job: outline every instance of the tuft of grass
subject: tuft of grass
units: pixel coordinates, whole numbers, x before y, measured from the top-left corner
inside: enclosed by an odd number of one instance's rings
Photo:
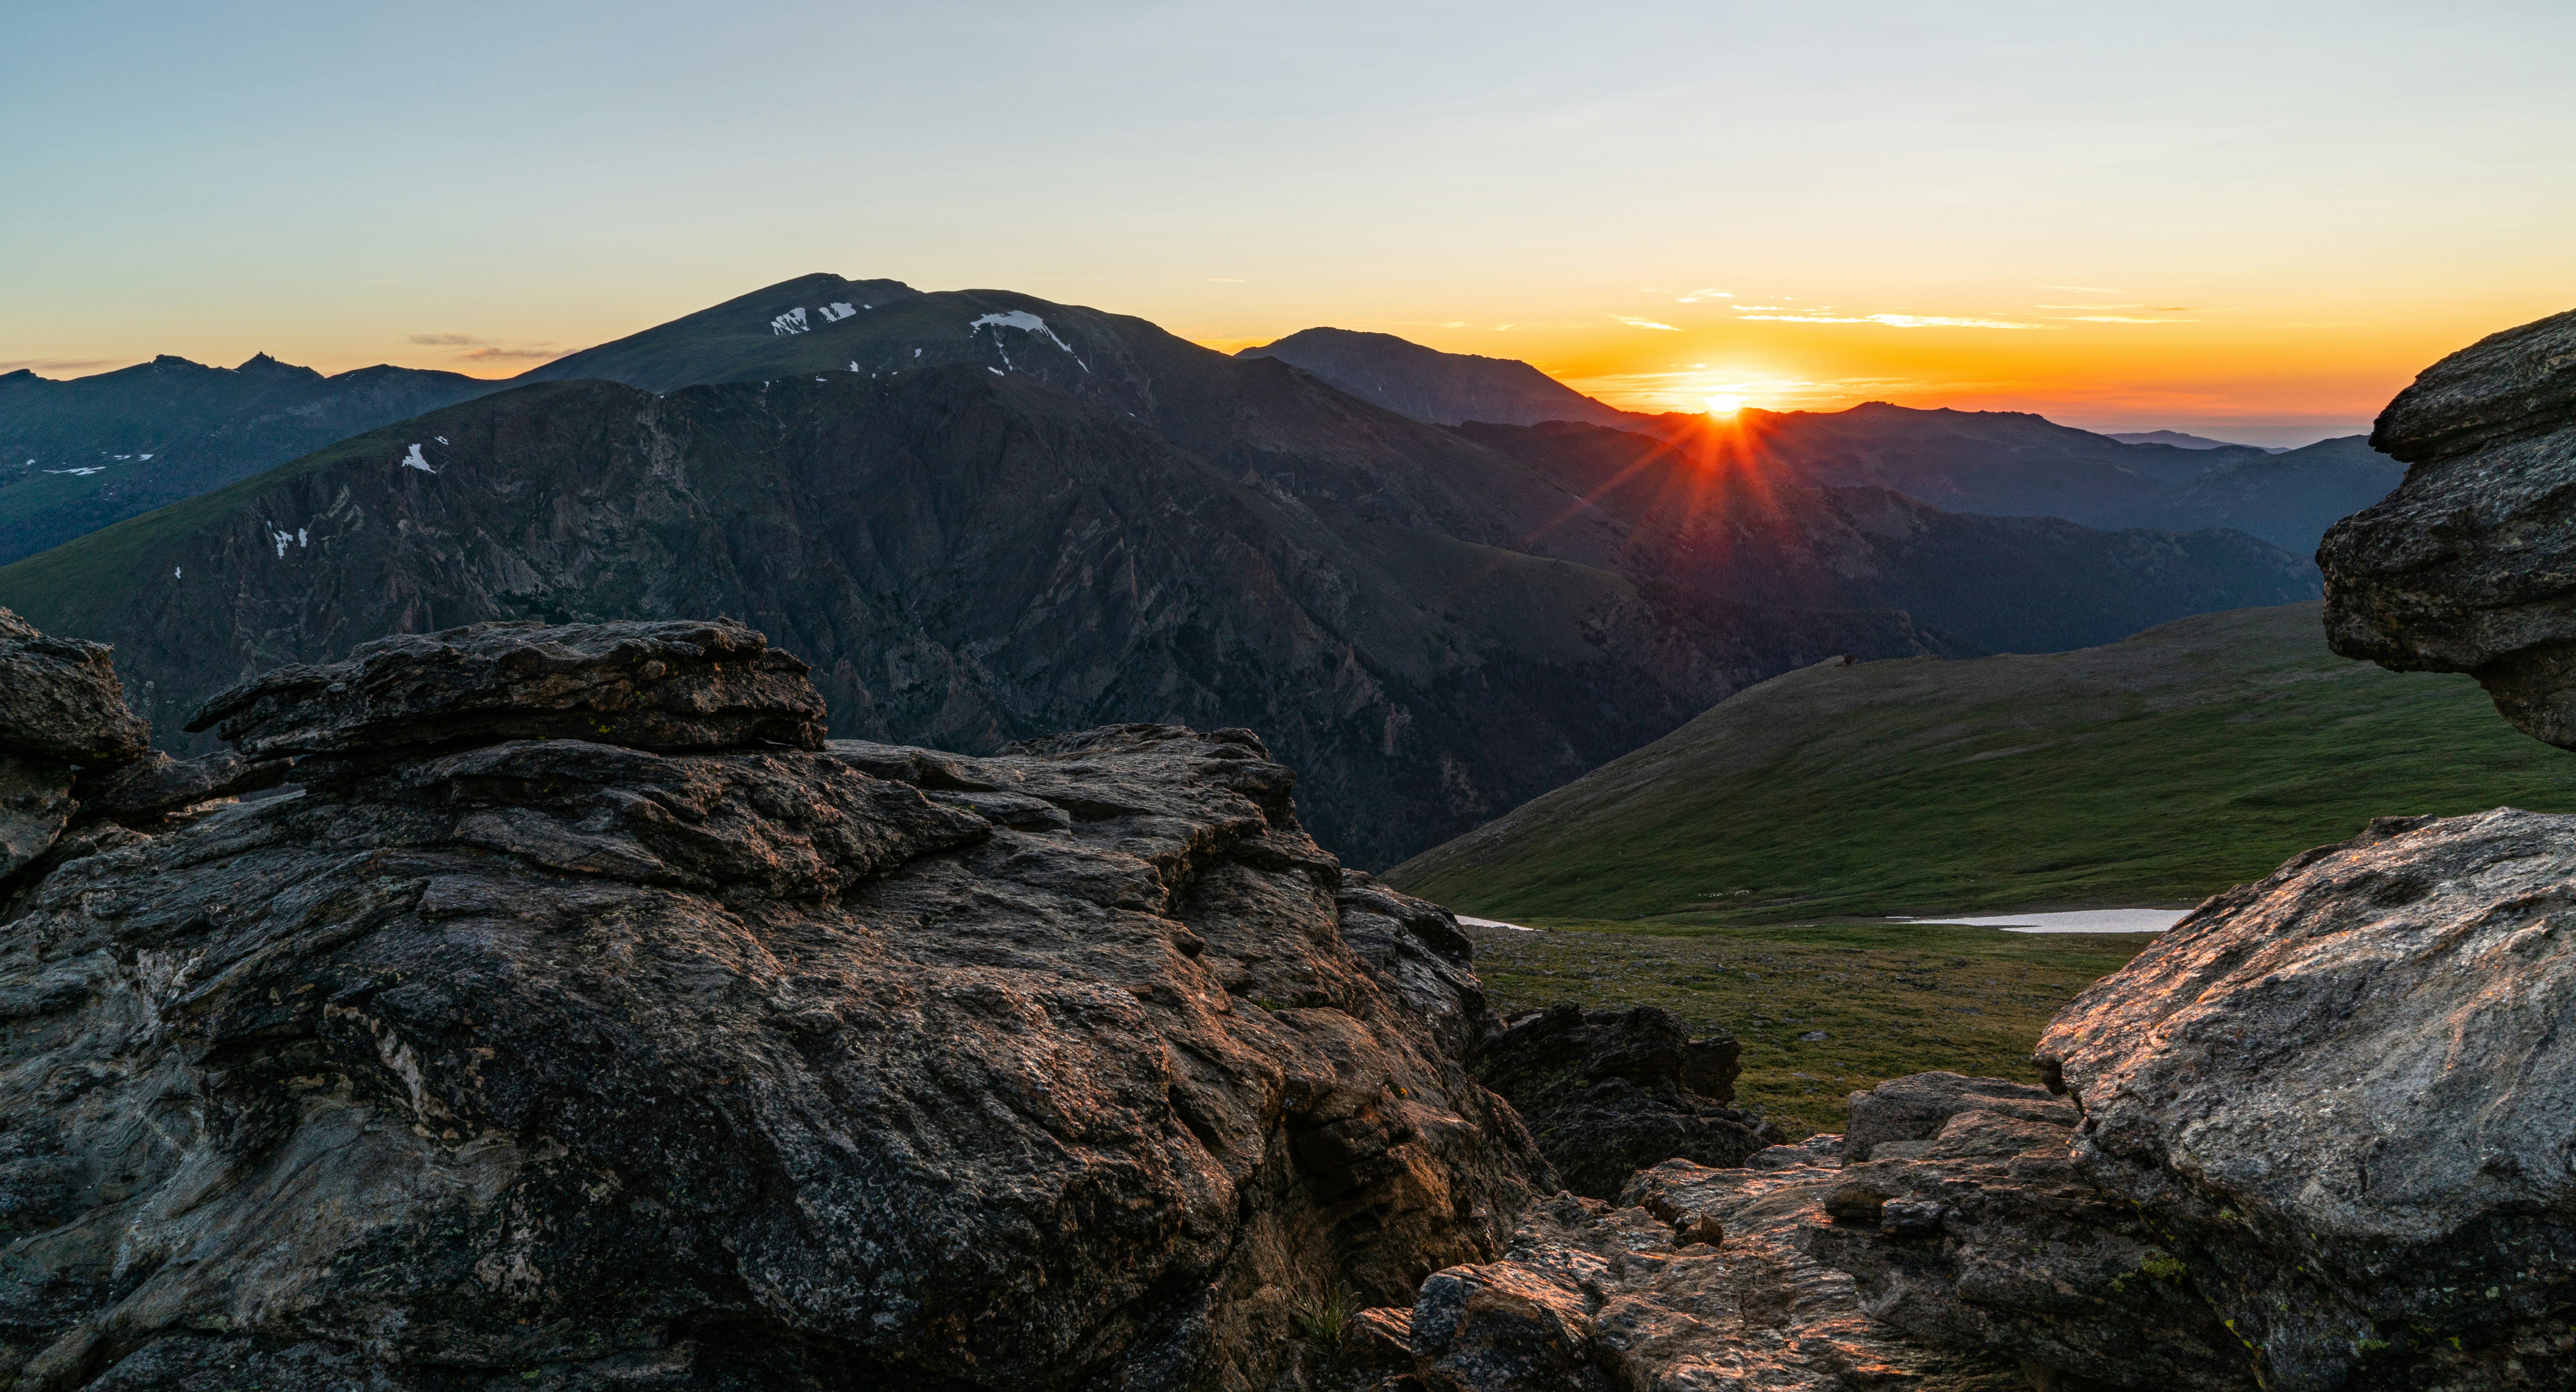
[[[1343,1286],[1336,1281],[1322,1295],[1301,1298],[1293,1305],[1293,1314],[1305,1339],[1328,1348],[1337,1346],[1350,1317],[1357,1311],[1356,1298]]]
[[[1934,1069],[2036,1082],[2028,1057],[2051,1016],[2085,987],[2122,966],[2154,939],[2144,934],[2015,934],[1996,929],[1873,924],[1659,928],[1563,920],[1542,933],[1468,927],[1476,946],[1476,969],[1493,1006],[1508,1016],[1567,1000],[1592,1009],[1660,1006],[1687,1020],[1697,1034],[1732,1034],[1744,1047],[1736,1104],[1760,1110],[1794,1137],[1845,1128],[1844,1096],[1892,1077]]]
[[[2497,806],[2576,811],[2576,762],[2510,728],[2467,676],[2389,672],[2327,651],[2316,603],[2199,616],[2099,648],[2035,656],[1905,660],[1807,668],[1737,694],[1665,738],[1385,873],[1390,883],[1474,915],[1507,920],[1666,921],[1678,926],[2116,905],[2182,906],[2263,875],[2297,852],[2353,837],[2375,815],[2472,813]]]

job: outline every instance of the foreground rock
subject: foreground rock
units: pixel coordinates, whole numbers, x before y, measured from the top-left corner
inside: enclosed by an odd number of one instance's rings
[[[2326,577],[2328,639],[2338,652],[2398,669],[2472,672],[2516,728],[2561,747],[2576,748],[2576,310],[2489,337],[2428,369],[2382,413],[2371,445],[2413,466],[2394,494],[2329,530],[2317,555]]]
[[[1659,1008],[1587,1012],[1567,1003],[1519,1019],[1484,1043],[1476,1066],[1479,1080],[1513,1103],[1569,1190],[1601,1200],[1617,1196],[1632,1173],[1677,1157],[1717,1166],[1741,1166],[1748,1156],[1784,1138],[1756,1115],[1729,1108],[1741,1050],[1733,1038],[1692,1039],[1683,1020]]]
[[[1411,1311],[1370,1311],[1379,1331],[1400,1327],[1407,1357],[1400,1370],[1436,1392],[1681,1392],[1735,1388],[1809,1392],[1898,1387],[1934,1392],[2025,1392],[2030,1385],[2011,1358],[1976,1348],[1946,1348],[1869,1317],[1850,1276],[1806,1254],[1813,1235],[1833,1225],[1824,1203],[1842,1181],[1829,1163],[1761,1171],[1713,1168],[1674,1159],[1635,1176],[1617,1204],[1563,1193],[1530,1209],[1503,1260],[1440,1272],[1426,1284]],[[1395,1360],[1381,1358],[1376,1377],[1353,1379],[1359,1386],[1391,1386]]]
[[[127,709],[108,647],[46,636],[6,609],[0,607],[0,902],[5,902],[9,882],[54,847],[81,806],[73,794],[79,765],[106,771],[129,763],[146,752],[150,728]]]
[[[1447,915],[1340,870],[1298,828],[1287,771],[1249,733],[1118,726],[982,760],[863,743],[802,748],[793,669],[719,626],[607,625],[594,629],[487,628],[366,648],[341,676],[303,669],[244,687],[217,712],[256,753],[323,759],[332,777],[295,795],[183,814],[175,830],[75,833],[0,937],[0,1382],[31,1389],[876,1388],[1263,1387],[1303,1334],[1297,1313],[1338,1287],[1367,1304],[1407,1304],[1432,1270],[1493,1259],[1543,1165],[1513,1116],[1460,1067],[1485,1011]],[[562,734],[567,713],[663,750]]]
[[[2576,1014],[2576,818],[2503,810],[2451,820],[2385,819],[2356,841],[2299,856],[2263,882],[2217,897],[2063,1011],[2041,1042],[2039,1059],[2085,1109],[2076,1160],[2085,1177],[2148,1217],[2193,1285],[2258,1354],[2268,1387],[2534,1388],[2576,1385],[2576,1057],[2566,1033]]]

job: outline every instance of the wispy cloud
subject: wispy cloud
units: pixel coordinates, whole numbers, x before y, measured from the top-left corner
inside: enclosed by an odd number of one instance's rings
[[[1647,319],[1617,315],[1607,316],[1618,322],[1638,328],[1661,331],[1680,332],[1675,326]]]
[[[1872,324],[1901,328],[1963,328],[1997,330],[2045,330],[2049,325],[1970,317],[1881,314],[1850,316],[1803,313],[1743,313],[1739,319],[1803,323],[1844,324]]]
[[[492,346],[480,347],[456,355],[460,360],[471,361],[502,360],[548,360],[562,355],[564,351],[549,345],[531,347],[513,348]]]
[[[486,345],[494,341],[472,335],[452,333],[409,334],[407,341],[415,345],[457,347],[469,347]]]
[[[41,375],[59,372],[75,372],[126,365],[125,359],[84,359],[36,358],[34,359],[0,360],[0,373],[29,370]]]
[[[2195,323],[2200,321],[2191,319],[2152,318],[2104,314],[2106,315],[2086,315],[2058,316],[2066,322],[2080,322],[2122,324],[2158,324]]]
[[[1699,289],[1682,296],[1676,301],[1680,303],[1698,303],[1718,299],[1735,299],[1733,293],[1715,289]]]

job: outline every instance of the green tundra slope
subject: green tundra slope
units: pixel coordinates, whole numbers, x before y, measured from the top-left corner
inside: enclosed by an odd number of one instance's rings
[[[2045,655],[1815,665],[1735,694],[1668,736],[1396,867],[1387,879],[1471,914],[1524,922],[1624,921],[1673,929],[1895,915],[2157,904],[2181,906],[2266,873],[2295,852],[2352,836],[2374,815],[2463,813],[2503,805],[2558,811],[2576,809],[2576,760],[2511,730],[2466,676],[2392,673],[2329,654],[2314,603],[2204,615],[2159,626],[2114,645]]]

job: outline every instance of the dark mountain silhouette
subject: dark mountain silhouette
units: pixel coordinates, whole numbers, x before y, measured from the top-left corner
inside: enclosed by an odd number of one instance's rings
[[[2154,507],[2143,509],[2126,519],[2130,524],[2173,528],[2230,527],[2303,555],[2313,554],[2328,527],[2382,500],[2403,480],[2407,465],[2370,447],[2368,435],[2357,435],[2321,441],[2298,449],[2238,460],[2189,480]]]
[[[2159,444],[2190,450],[2220,450],[2251,449],[2266,453],[2283,453],[2282,449],[2246,445],[2168,429],[2158,429],[2144,432],[2104,432],[2106,437],[2128,444]]]
[[[1417,419],[1452,425],[1473,421],[1527,425],[1563,420],[1631,428],[1651,425],[1655,418],[1615,408],[1571,389],[1524,361],[1442,352],[1389,334],[1322,327],[1307,329],[1262,346],[1240,350],[1236,357],[1274,357],[1305,369],[1350,394]]]
[[[49,380],[23,370],[0,376],[0,563],[16,560],[118,520],[221,487],[353,434],[506,386],[452,373],[380,365],[329,376],[259,354],[235,369],[215,368],[167,355],[133,367],[66,381]]]

